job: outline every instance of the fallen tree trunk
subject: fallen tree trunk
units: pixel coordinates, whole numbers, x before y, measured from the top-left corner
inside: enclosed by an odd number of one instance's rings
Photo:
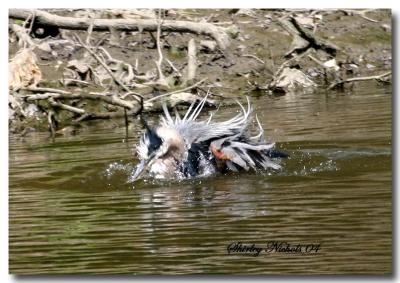
[[[92,19],[68,17],[60,16],[40,10],[18,9],[9,9],[9,18],[26,20],[33,12],[35,15],[35,23],[47,26],[55,26],[62,29],[81,30],[87,30],[92,24],[93,28],[93,31],[108,31],[110,28],[118,30],[131,31],[157,31],[158,24],[156,19]],[[162,31],[185,32],[207,35],[215,39],[221,49],[226,49],[230,43],[229,37],[224,28],[216,26],[210,23],[183,21],[163,20],[162,25]]]

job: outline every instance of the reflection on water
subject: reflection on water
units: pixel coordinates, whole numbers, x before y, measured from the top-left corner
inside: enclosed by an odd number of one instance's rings
[[[204,273],[286,274],[291,273],[390,273],[391,267],[391,94],[389,89],[365,86],[352,94],[336,93],[299,94],[292,96],[254,98],[257,114],[266,130],[266,135],[291,154],[289,159],[282,161],[283,170],[276,172],[232,174],[192,180],[169,182],[142,180],[133,184],[128,181],[136,162],[132,157],[140,128],[133,124],[127,140],[124,127],[95,126],[76,136],[59,137],[52,143],[45,132],[27,137],[10,135],[9,242],[10,272],[20,274],[73,273],[185,274]],[[299,244],[321,243],[320,252],[313,254],[262,253],[257,257],[227,253],[226,246],[235,241],[263,245],[272,240]],[[216,118],[224,119],[233,115],[236,109],[221,108]]]

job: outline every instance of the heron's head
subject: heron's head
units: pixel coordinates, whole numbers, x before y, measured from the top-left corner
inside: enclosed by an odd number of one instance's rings
[[[225,153],[227,147],[228,149],[231,144],[231,142],[227,139],[229,138],[221,138],[223,139],[216,140],[210,143],[210,149],[213,154],[217,159],[222,160],[230,160],[231,158],[232,157]]]
[[[185,144],[180,134],[175,129],[168,127],[162,126],[154,129],[147,127],[146,131],[140,139],[140,143],[137,149],[140,161],[133,176],[133,180],[138,179],[143,172],[148,168],[152,168],[153,164],[158,161],[163,161],[171,163],[169,159],[175,162],[181,160],[185,151]],[[169,165],[169,170],[176,170]]]

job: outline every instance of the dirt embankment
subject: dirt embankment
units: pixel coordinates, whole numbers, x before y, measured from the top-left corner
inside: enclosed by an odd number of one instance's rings
[[[66,126],[78,127],[88,120],[107,120],[125,117],[125,122],[142,112],[159,111],[164,101],[171,107],[188,104],[209,93],[209,105],[241,95],[271,95],[297,91],[312,91],[318,89],[336,89],[345,88],[364,80],[374,80],[378,83],[391,83],[391,14],[389,10],[267,10],[245,9],[215,10],[76,10],[10,10],[9,32],[10,80],[9,111],[10,130],[15,133],[31,129],[50,130],[53,135],[61,133]]]

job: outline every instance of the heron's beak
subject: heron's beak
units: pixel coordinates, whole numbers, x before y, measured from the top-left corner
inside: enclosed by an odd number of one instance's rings
[[[148,160],[142,160],[137,166],[134,174],[131,180],[134,181],[136,181],[141,175],[144,171],[144,168],[145,170],[147,163],[148,165]]]
[[[148,159],[143,160],[142,159],[138,165],[137,164],[136,170],[131,180],[134,181],[135,181],[140,178],[140,177],[145,170],[152,162],[155,156],[153,153]]]

